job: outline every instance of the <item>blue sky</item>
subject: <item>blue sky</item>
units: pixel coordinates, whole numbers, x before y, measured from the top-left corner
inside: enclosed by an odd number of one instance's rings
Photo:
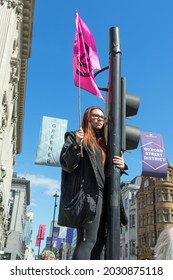
[[[34,164],[36,155],[42,118],[44,116],[66,119],[68,120],[68,130],[77,130],[79,125],[78,114],[78,89],[74,85],[72,67],[72,49],[76,30],[75,23],[75,14],[76,8],[80,16],[90,29],[95,39],[100,62],[102,68],[109,65],[109,29],[114,26],[119,27],[120,33],[122,56],[121,75],[126,77],[127,87],[127,92],[140,95],[140,106],[137,116],[133,117],[129,124],[137,126],[143,131],[162,133],[167,157],[170,163],[173,163],[173,131],[171,123],[173,111],[172,107],[173,97],[172,81],[173,77],[173,56],[172,47],[173,43],[172,18],[173,2],[169,0],[164,1],[158,0],[124,0],[118,1],[114,0],[100,1],[79,1],[36,0],[35,7],[31,54],[28,65],[27,83],[25,109],[22,152],[16,159],[15,172],[24,176],[31,181],[31,207],[34,212],[33,231],[33,244],[34,246],[39,224],[47,224],[46,236],[49,236],[49,226],[53,216],[54,199],[52,195],[55,191],[60,189],[60,181],[61,169],[57,167],[42,166]],[[124,158],[129,167],[129,176],[123,176],[121,180],[130,180],[141,175],[141,154],[140,145],[130,153],[125,153]],[[88,106],[96,105],[105,108],[105,103],[97,97],[81,89],[81,104],[82,114]],[[106,87],[108,82],[108,70],[96,77],[97,86]],[[41,241],[44,249],[45,241]],[[102,92],[104,98],[106,93]]]

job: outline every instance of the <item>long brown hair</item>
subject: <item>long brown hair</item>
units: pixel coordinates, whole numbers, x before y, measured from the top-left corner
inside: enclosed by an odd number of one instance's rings
[[[102,163],[104,163],[106,158],[106,142],[104,132],[104,125],[100,131],[99,129],[99,137],[96,137],[96,135],[95,131],[94,131],[90,121],[91,114],[94,109],[98,109],[102,111],[104,114],[104,112],[101,108],[94,106],[91,107],[87,108],[85,112],[84,113],[82,123],[81,125],[83,130],[84,130],[84,144],[90,147],[94,152],[95,154],[95,150],[96,146],[101,150],[102,156]]]

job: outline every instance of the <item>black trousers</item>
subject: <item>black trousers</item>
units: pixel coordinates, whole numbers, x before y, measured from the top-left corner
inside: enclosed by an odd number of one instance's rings
[[[105,202],[101,193],[98,198],[98,202],[96,211],[96,215],[94,220],[92,223],[88,223],[83,227],[77,229],[77,241],[75,249],[73,255],[72,259],[75,260],[97,260],[104,259],[104,255],[105,235],[106,215],[106,211]]]

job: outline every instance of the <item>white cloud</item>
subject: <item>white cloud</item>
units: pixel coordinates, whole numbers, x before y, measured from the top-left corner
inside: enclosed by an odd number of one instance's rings
[[[30,174],[18,174],[19,177],[23,177],[30,181],[31,184],[31,188],[38,187],[42,188],[44,189],[46,194],[52,196],[57,190],[57,194],[60,194],[60,181],[50,178],[46,177],[42,175]]]

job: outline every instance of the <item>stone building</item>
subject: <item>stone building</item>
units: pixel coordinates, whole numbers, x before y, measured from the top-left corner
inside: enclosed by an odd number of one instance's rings
[[[121,193],[126,214],[128,218],[128,223],[127,225],[122,227],[121,229],[120,240],[120,259],[127,260],[133,260],[137,259],[137,254],[136,249],[138,244],[137,243],[137,219],[138,215],[137,206],[137,194],[141,184],[141,178],[143,177],[138,176],[129,182],[122,182],[121,185]]]
[[[164,179],[148,177],[143,177],[142,180],[141,186],[138,192],[138,198],[137,196],[138,204],[138,240],[137,255],[138,259],[153,259],[153,253],[152,249],[155,245],[158,237],[161,231],[165,228],[173,225],[173,167],[169,165],[168,168],[167,177]]]
[[[32,30],[33,26],[34,0],[0,0],[0,251],[3,251],[6,241],[8,233],[8,227],[10,204],[10,193],[13,170],[16,159],[16,154],[21,153],[22,147],[22,140],[24,117],[24,111],[26,88],[26,81],[28,60],[30,56],[31,52]]]
[[[25,239],[24,232],[25,227],[26,223],[26,217],[27,213],[26,211],[27,207],[30,203],[30,181],[29,181],[24,178],[19,178],[15,172],[13,175],[12,181],[10,201],[10,208],[8,221],[7,232],[7,236],[4,249],[4,254],[6,259],[13,260],[20,260],[24,259],[25,251],[27,243]]]

